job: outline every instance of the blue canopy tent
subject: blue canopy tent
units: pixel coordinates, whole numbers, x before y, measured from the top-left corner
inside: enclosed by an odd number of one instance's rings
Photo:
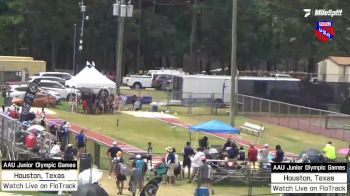
[[[191,140],[191,132],[196,132],[215,133],[234,134],[240,134],[240,130],[229,125],[223,122],[217,120],[214,120],[193,126],[190,127],[190,142]],[[197,136],[198,138],[198,133]]]

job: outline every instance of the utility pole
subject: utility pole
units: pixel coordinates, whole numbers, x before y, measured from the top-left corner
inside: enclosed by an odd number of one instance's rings
[[[77,74],[76,73],[75,71],[76,69],[75,70],[76,62],[76,24],[74,24],[74,29],[73,44],[73,60],[72,64],[73,68],[73,75]]]
[[[233,3],[232,8],[232,36],[231,55],[231,94],[230,113],[230,122],[231,126],[235,126],[236,103],[236,96],[237,98],[236,89],[236,78],[237,72],[236,57],[237,37],[237,0],[232,0]]]
[[[122,72],[121,74],[122,68],[122,63],[124,43],[124,23],[125,17],[132,17],[133,11],[133,5],[131,5],[131,1],[128,2],[128,5],[125,4],[125,0],[121,0],[121,1],[117,0],[115,4],[113,6],[113,15],[117,16],[118,18],[117,41],[116,39],[116,76],[115,80],[116,84],[116,91],[117,95],[120,95],[120,88],[122,80]]]
[[[79,54],[80,60],[77,61],[82,62],[83,62],[82,57],[83,44],[83,40],[84,28],[85,20],[87,20],[90,18],[87,16],[85,16],[86,8],[85,4],[84,6],[84,2],[85,1],[81,0],[81,2],[79,2],[79,4],[81,12],[82,18],[80,30],[80,34],[79,47]],[[74,74],[75,74],[77,68],[79,69],[79,63],[77,67],[76,69],[75,67]]]
[[[192,16],[191,33],[190,44],[190,48],[191,66],[192,70],[191,68],[190,70],[196,71],[196,50],[197,32],[197,10],[198,0],[194,0],[194,4],[192,8],[193,13]]]

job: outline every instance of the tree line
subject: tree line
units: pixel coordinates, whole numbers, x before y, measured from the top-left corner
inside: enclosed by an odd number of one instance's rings
[[[274,71],[278,70],[293,71],[315,72],[315,66],[318,61],[328,56],[348,56],[350,49],[350,20],[347,12],[350,8],[350,4],[345,0],[238,0],[237,35],[238,39],[237,50],[237,62],[239,70],[261,70]],[[125,19],[125,33],[123,70],[124,74],[162,67],[182,68],[187,71],[194,72],[210,71],[211,69],[230,67],[232,10],[232,0],[131,0],[134,7],[133,17]],[[99,68],[105,70],[115,70],[115,52],[117,25],[117,20],[112,11],[114,0],[83,0],[87,7],[86,14],[90,17],[84,23],[83,49],[81,54],[78,49],[79,36],[82,18],[79,5],[80,0],[0,0],[0,55],[15,55],[32,56],[37,59],[47,60],[48,69],[72,69],[74,24],[77,26],[77,63],[81,68],[84,61],[94,61]],[[336,33],[334,39],[326,43],[319,42],[314,34],[316,27],[316,21],[325,20],[333,21]],[[343,17],[304,17],[303,8],[332,9],[343,9]],[[226,73],[230,73],[229,68]]]

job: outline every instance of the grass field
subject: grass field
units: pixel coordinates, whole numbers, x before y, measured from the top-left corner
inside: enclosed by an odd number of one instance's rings
[[[181,150],[188,139],[189,141],[189,130],[178,127],[173,129],[170,125],[157,120],[141,118],[134,119],[136,118],[125,114],[111,115],[92,115],[74,114],[65,111],[55,110],[60,118],[67,119],[71,122],[107,135],[114,138],[136,146],[143,149],[147,149],[147,142],[152,142],[155,153],[163,153],[165,148],[170,145],[175,147],[176,149]],[[273,146],[280,144],[287,151],[295,153],[299,153],[308,148],[322,149],[324,146],[330,139],[320,135],[316,135],[279,126],[260,122],[239,116],[236,119],[236,127],[242,124],[246,121],[262,124],[266,127],[266,131],[261,139],[261,144],[267,143]],[[181,119],[192,124],[196,124],[210,120],[216,119],[226,122],[230,121],[228,116],[218,116],[202,115],[200,116],[188,115],[179,115]],[[331,139],[337,148],[343,148],[348,146],[348,143],[342,141]],[[247,134],[243,133],[239,136],[243,139],[256,142],[257,138]],[[209,137],[210,144],[224,144],[223,140],[213,137]],[[192,142],[196,142],[196,134],[192,134]],[[119,127],[117,127],[117,119],[119,119]],[[198,138],[203,137],[203,134],[199,134]]]

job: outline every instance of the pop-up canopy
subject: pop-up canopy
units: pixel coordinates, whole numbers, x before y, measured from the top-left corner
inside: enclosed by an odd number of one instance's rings
[[[211,133],[216,133],[235,134],[240,134],[240,133],[239,129],[233,127],[220,121],[216,120],[212,120],[212,121],[207,122],[197,125],[190,127],[191,132],[192,131],[195,131]]]
[[[100,88],[115,88],[115,82],[112,81],[98,71],[95,67],[91,66],[87,66],[82,70],[75,76],[71,79],[67,81],[66,80],[66,85],[71,86],[69,87],[83,88],[81,87],[97,89]]]

